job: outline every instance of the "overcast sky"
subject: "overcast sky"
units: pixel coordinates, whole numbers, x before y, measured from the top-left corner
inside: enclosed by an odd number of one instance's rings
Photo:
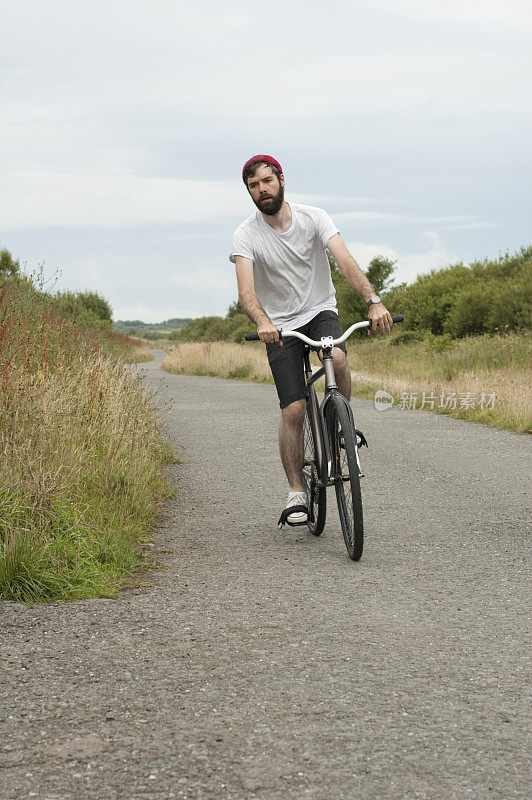
[[[410,280],[421,272],[456,261],[495,256],[531,242],[532,10],[525,0],[288,0],[252,5],[249,0],[201,1],[192,6],[170,0],[107,1],[17,0],[2,11],[0,147],[0,247],[6,247],[31,269],[44,261],[47,274],[62,270],[57,288],[98,290],[111,301],[115,318],[160,321],[169,317],[223,314],[236,295],[235,267],[227,260],[233,231],[254,208],[240,178],[243,161],[256,152],[272,153],[284,166],[287,200],[321,206],[330,213],[362,268],[378,252],[397,260],[397,279]]]

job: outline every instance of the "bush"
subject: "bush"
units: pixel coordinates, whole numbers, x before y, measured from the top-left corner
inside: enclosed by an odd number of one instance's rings
[[[459,337],[486,332],[491,308],[492,296],[491,286],[480,286],[476,285],[464,288],[456,293],[453,305],[449,310],[446,318],[443,323],[444,330],[450,335]]]
[[[0,280],[16,277],[20,271],[20,264],[18,260],[14,260],[10,252],[5,248],[0,251]]]
[[[502,287],[494,295],[488,323],[488,331],[493,332],[504,332],[514,330],[532,330],[532,270],[528,269],[523,282]]]
[[[453,336],[458,337],[475,334],[505,332],[530,329],[532,325],[532,282],[531,265],[523,270],[519,280],[509,282],[494,278],[479,285],[468,287],[459,292],[444,324],[444,330]]]
[[[241,379],[245,380],[250,379],[253,374],[253,366],[247,363],[244,363],[228,371],[228,377],[234,379]]]
[[[440,354],[453,349],[457,346],[451,337],[447,334],[439,336],[429,333],[426,338],[427,346],[427,350],[430,352],[434,352]]]
[[[241,312],[236,311],[225,318],[216,316],[196,318],[179,330],[173,332],[168,337],[174,341],[233,341],[242,342],[245,332],[252,332],[256,330],[256,326]]]
[[[532,300],[530,286],[532,282],[532,246],[518,250],[515,254],[506,254],[495,260],[478,261],[468,266],[457,264],[419,276],[412,284],[399,286],[389,291],[385,297],[385,301],[391,313],[403,313],[407,327],[416,330],[429,330],[435,335],[449,334],[457,337],[488,332],[524,330],[532,328]]]
[[[390,338],[390,344],[394,346],[398,346],[409,343],[414,342],[419,342],[424,341],[425,337],[424,333],[417,331],[413,331],[407,330],[395,335]]]
[[[57,293],[54,298],[56,311],[62,316],[70,318],[78,325],[83,328],[97,328],[110,331],[112,327],[112,312],[108,302],[95,293],[86,293],[66,291]]]
[[[82,306],[97,316],[100,320],[112,323],[112,310],[110,305],[107,300],[97,293],[86,291],[84,292],[78,292],[77,297]]]

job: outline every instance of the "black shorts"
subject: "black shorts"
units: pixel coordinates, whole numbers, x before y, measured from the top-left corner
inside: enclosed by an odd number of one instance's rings
[[[306,397],[306,389],[303,365],[304,344],[300,339],[290,337],[284,341],[282,346],[277,342],[267,344],[267,355],[279,398],[281,409],[296,401]],[[343,332],[338,316],[336,312],[327,310],[321,312],[309,322],[296,330],[315,340],[319,340],[324,336],[340,337]],[[337,346],[346,353],[345,342]]]

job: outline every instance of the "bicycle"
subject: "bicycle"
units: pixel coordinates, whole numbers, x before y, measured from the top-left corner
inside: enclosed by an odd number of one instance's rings
[[[358,450],[363,446],[369,447],[365,436],[355,425],[351,406],[345,397],[339,392],[334,375],[332,348],[346,341],[355,330],[370,327],[371,321],[366,320],[353,324],[340,338],[322,337],[320,341],[313,340],[297,331],[278,331],[282,338],[296,337],[305,343],[304,354],[304,370],[307,389],[306,408],[304,423],[304,455],[303,480],[308,499],[309,512],[307,525],[311,534],[319,537],[324,529],[326,518],[326,488],[334,485],[344,541],[350,558],[356,562],[362,557],[364,536],[362,501],[360,484],[361,472]],[[310,349],[322,350],[322,366],[313,374],[310,362]],[[314,384],[325,375],[325,391],[323,400],[319,404]],[[244,334],[246,342],[260,340],[257,333]],[[403,315],[392,316],[394,323],[403,321]]]

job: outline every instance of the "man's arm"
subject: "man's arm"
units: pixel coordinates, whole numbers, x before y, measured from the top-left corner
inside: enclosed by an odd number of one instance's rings
[[[253,261],[245,256],[235,256],[236,271],[240,304],[245,313],[257,326],[257,332],[262,342],[274,342],[279,341],[279,334],[278,330],[271,322],[256,296],[255,292],[253,270]]]
[[[337,264],[340,271],[349,284],[360,296],[366,302],[376,293],[368,279],[348,250],[340,235],[336,234],[329,239],[327,246]],[[369,305],[368,316],[372,321],[372,329],[368,330],[368,334],[378,326],[381,333],[390,333],[393,322],[391,316],[382,302]]]

